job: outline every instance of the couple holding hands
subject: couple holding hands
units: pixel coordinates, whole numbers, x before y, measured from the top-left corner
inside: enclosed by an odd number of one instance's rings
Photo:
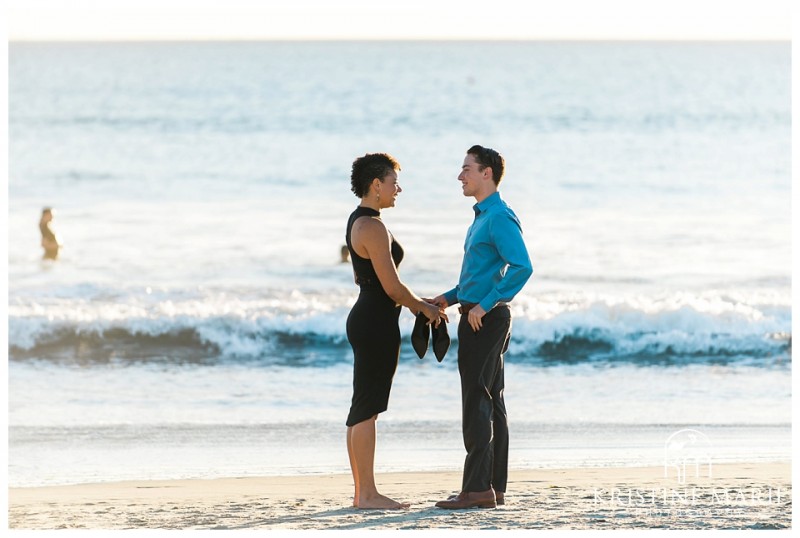
[[[460,493],[435,504],[444,509],[491,508],[504,503],[508,470],[508,430],[504,399],[504,356],[511,334],[511,315],[508,303],[522,288],[533,272],[518,218],[501,197],[498,188],[504,172],[504,158],[494,150],[476,145],[467,150],[459,176],[464,196],[475,198],[475,219],[467,233],[459,282],[454,288],[432,299],[421,299],[400,280],[397,269],[404,256],[403,249],[381,220],[381,210],[394,206],[401,189],[398,183],[399,163],[386,153],[368,154],[355,160],[352,166],[351,189],[362,201],[348,219],[346,241],[360,293],[347,319],[347,336],[354,353],[354,373],[352,402],[347,420],[347,448],[355,484],[354,507],[368,509],[402,509],[410,506],[379,494],[374,479],[374,461],[377,415],[386,410],[393,377],[398,363],[401,337],[398,322],[402,305],[427,318],[429,324],[435,327],[448,320],[445,309],[458,303],[461,317],[458,329],[458,364],[461,381],[463,438],[467,453]]]

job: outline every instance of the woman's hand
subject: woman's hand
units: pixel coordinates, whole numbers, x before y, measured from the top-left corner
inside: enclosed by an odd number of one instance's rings
[[[443,309],[436,305],[425,302],[423,302],[421,310],[428,319],[428,324],[433,324],[434,327],[438,327],[442,320],[446,322],[449,320]]]

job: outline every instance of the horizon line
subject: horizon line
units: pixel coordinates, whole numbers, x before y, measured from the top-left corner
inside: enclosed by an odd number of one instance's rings
[[[369,38],[349,37],[335,38],[331,37],[265,38],[252,37],[230,38],[193,37],[189,38],[117,38],[113,39],[99,38],[22,38],[8,39],[7,44],[22,43],[46,43],[61,44],[74,43],[78,44],[105,43],[269,43],[315,42],[330,43],[340,42],[361,43],[365,42],[384,43],[428,43],[432,42],[443,43],[524,43],[531,42],[554,43],[700,43],[792,43],[792,38],[725,37],[723,38],[707,37],[665,38],[628,37],[608,38],[593,37],[533,38],[439,38],[435,37],[391,38]]]

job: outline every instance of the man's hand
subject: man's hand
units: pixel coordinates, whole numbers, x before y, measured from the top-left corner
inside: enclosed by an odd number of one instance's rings
[[[468,316],[468,322],[472,329],[476,332],[482,328],[482,318],[486,313],[480,305],[476,305],[469,311]]]
[[[443,294],[432,299],[428,298],[423,298],[423,300],[431,304],[437,305],[440,309],[446,309],[449,305]]]

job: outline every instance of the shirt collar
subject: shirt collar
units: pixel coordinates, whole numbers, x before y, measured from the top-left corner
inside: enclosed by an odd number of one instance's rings
[[[474,205],[473,207],[476,217],[487,210],[492,206],[499,203],[501,199],[499,191],[496,191],[482,201]]]

